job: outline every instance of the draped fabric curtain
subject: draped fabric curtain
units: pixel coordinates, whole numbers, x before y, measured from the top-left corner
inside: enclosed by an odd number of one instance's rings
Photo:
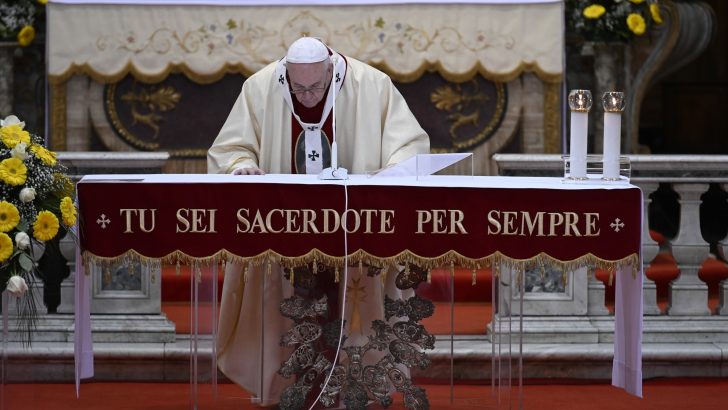
[[[62,83],[75,74],[87,75],[100,82],[116,82],[129,73],[146,82],[161,81],[173,72],[182,72],[198,83],[214,82],[229,72],[252,73],[284,55],[289,44],[302,35],[318,36],[341,53],[377,66],[399,81],[414,81],[426,70],[435,70],[451,81],[463,81],[478,73],[491,80],[508,81],[525,72],[533,72],[546,82],[559,82],[563,73],[563,3],[558,0],[505,1],[460,1],[455,4],[427,1],[344,1],[310,1],[293,5],[286,2],[234,1],[97,1],[68,0],[51,2],[48,6],[48,72],[51,83]]]

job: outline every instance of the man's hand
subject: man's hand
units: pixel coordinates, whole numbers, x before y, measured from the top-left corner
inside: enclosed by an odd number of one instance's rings
[[[260,169],[256,167],[250,167],[246,168],[236,168],[232,173],[232,175],[264,175],[265,173]]]

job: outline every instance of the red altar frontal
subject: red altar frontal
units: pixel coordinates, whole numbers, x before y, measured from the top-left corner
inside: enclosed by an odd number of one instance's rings
[[[438,266],[452,262],[469,267],[484,266],[497,257],[517,262],[527,261],[540,256],[571,263],[597,262],[608,268],[628,260],[638,267],[641,226],[641,192],[634,186],[604,186],[566,184],[554,179],[467,177],[428,177],[421,180],[393,178],[359,178],[344,182],[322,182],[308,176],[269,176],[242,178],[227,176],[152,175],[125,179],[106,176],[86,177],[79,183],[78,191],[83,228],[81,241],[84,257],[98,260],[121,257],[132,251],[146,258],[183,259],[220,259],[258,262],[271,258],[285,265],[311,262],[315,259],[343,266],[345,256],[354,261],[389,263],[415,262],[423,266]],[[346,234],[349,249],[343,249]]]
[[[298,175],[232,176],[228,175],[100,175],[84,177],[78,185],[83,265],[106,264],[129,258],[187,264],[202,262],[217,265],[224,262],[241,264],[255,274],[276,263],[290,272],[303,265],[333,267],[337,279],[345,266],[416,266],[425,272],[434,267],[460,265],[474,270],[505,265],[521,269],[541,263],[560,263],[569,271],[585,265],[602,267],[616,273],[615,346],[613,384],[641,396],[641,265],[642,195],[639,189],[626,183],[568,183],[556,178],[477,177],[432,176],[421,178],[371,178],[357,175],[346,181],[319,181],[316,176]],[[91,350],[77,347],[77,352]]]

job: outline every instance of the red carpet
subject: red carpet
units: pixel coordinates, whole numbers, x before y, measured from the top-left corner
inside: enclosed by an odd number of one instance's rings
[[[491,318],[491,309],[489,303],[466,302],[454,304],[454,319],[453,326],[455,334],[485,334],[485,329]],[[162,309],[168,319],[176,324],[176,333],[186,334],[190,332],[190,310],[188,302],[170,302],[162,304]],[[451,334],[451,308],[450,303],[436,302],[435,315],[422,321],[431,334]],[[206,334],[211,333],[211,307],[209,303],[200,305],[199,312],[199,333]],[[464,318],[478,318],[473,320]]]
[[[607,384],[531,384],[523,387],[525,409],[544,410],[623,410],[627,409],[646,410],[724,410],[728,408],[728,379],[682,379],[645,380],[643,399],[637,398]],[[15,384],[5,386],[5,409],[103,410],[166,410],[189,409],[190,388],[185,384],[153,383],[92,383],[81,385],[81,398],[75,399],[75,387],[71,384]],[[455,401],[450,404],[450,387],[446,385],[424,385],[428,392],[428,397],[432,410],[449,409],[496,409],[498,402],[489,385],[455,385]],[[249,402],[249,395],[236,386],[229,384],[218,385],[218,397],[213,400],[210,386],[200,386],[199,391],[199,409],[255,409]],[[517,408],[518,389],[512,388],[509,396],[507,391],[500,392],[501,408]],[[404,409],[400,394],[394,394],[395,402],[389,409]],[[371,406],[367,409],[379,409],[379,406]]]

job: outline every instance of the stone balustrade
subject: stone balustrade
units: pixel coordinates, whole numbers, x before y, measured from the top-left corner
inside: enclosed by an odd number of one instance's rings
[[[631,182],[642,190],[644,197],[644,218],[642,240],[643,265],[647,268],[659,252],[669,252],[675,260],[680,275],[669,284],[668,306],[663,313],[657,305],[656,284],[645,276],[644,288],[645,342],[684,341],[713,341],[724,342],[728,340],[728,278],[720,282],[719,307],[712,312],[708,307],[709,286],[697,275],[708,258],[716,258],[724,263],[728,254],[728,204],[726,200],[728,189],[728,156],[698,155],[629,155],[631,167]],[[497,164],[501,175],[537,176],[563,176],[563,162],[560,155],[496,154],[493,158]],[[604,299],[600,284],[590,279],[589,284],[589,317],[603,314]],[[678,210],[667,223],[649,219],[651,215],[671,214],[665,210]],[[682,338],[669,337],[665,334],[675,329],[670,324],[680,322]],[[661,233],[666,238],[662,244],[656,243],[650,235],[650,228]],[[676,232],[660,232],[660,225],[677,227]],[[678,203],[669,204],[671,195]],[[602,300],[592,300],[598,296]]]

